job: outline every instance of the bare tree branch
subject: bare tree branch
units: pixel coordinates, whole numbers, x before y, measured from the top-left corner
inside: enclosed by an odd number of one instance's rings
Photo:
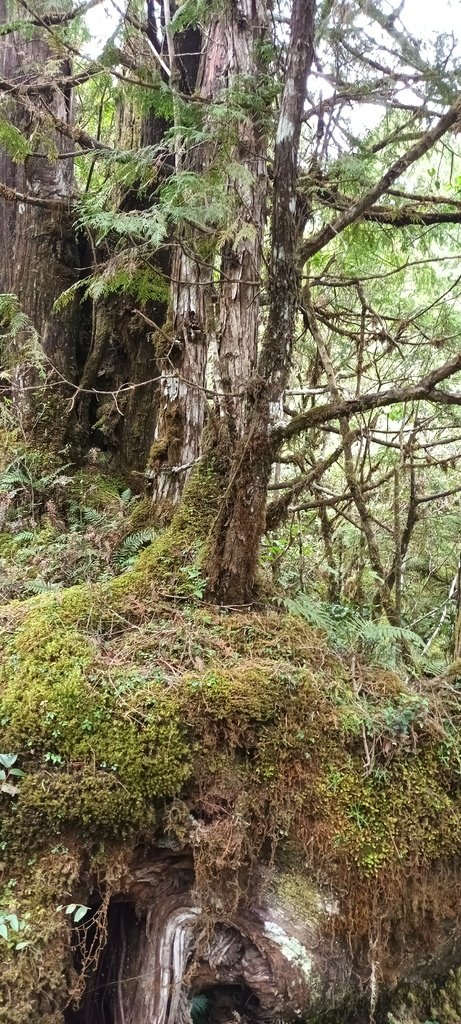
[[[435,390],[437,385],[461,371],[461,351],[445,363],[422,378],[416,384],[407,386],[396,386],[380,392],[366,394],[353,398],[316,406],[301,413],[284,426],[275,428],[273,432],[274,444],[278,445],[310,428],[344,416],[348,417],[358,413],[377,408],[383,408],[401,402],[423,399],[433,403],[451,405],[461,405],[461,392],[447,392]]]

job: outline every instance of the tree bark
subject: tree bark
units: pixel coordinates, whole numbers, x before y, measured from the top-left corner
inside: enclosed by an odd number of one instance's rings
[[[240,114],[238,127],[230,129],[238,135],[230,157],[238,165],[239,173],[229,177],[228,187],[235,203],[235,241],[226,241],[221,254],[219,289],[219,316],[215,373],[217,391],[216,404],[220,417],[224,420],[231,442],[243,437],[248,424],[248,388],[256,370],[260,316],[261,267],[267,196],[267,142],[264,129],[265,101],[261,98],[254,108]],[[265,39],[267,16],[264,3],[259,0],[241,0],[239,6],[230,6],[216,23],[213,41],[214,51],[210,58],[215,80],[227,82],[228,91],[252,86],[256,93],[263,69],[257,46]],[[214,86],[210,82],[210,96]]]
[[[211,1024],[231,1024],[236,1020],[261,1022],[287,1019],[340,1001],[355,987],[352,962],[342,942],[329,943],[324,934],[325,923],[336,911],[336,905],[312,886],[312,914],[301,920],[272,894],[263,874],[258,882],[269,891],[263,900],[252,896],[251,909],[243,902],[232,912],[204,907],[195,886],[192,856],[157,850],[148,861],[135,865],[125,880],[122,891],[114,897],[109,913],[107,946],[90,980],[72,1024],[99,1024],[110,1019],[116,1024],[191,1024],[191,1000],[202,993],[208,1001],[207,1016]]]
[[[200,995],[206,1004],[198,1018],[213,1024],[270,1024],[282,1020],[353,1020],[359,1024],[368,1024],[371,1018],[384,1023],[398,985],[408,982],[413,992],[419,982],[440,977],[460,961],[461,934],[452,914],[435,916],[429,893],[424,910],[396,909],[391,920],[385,920],[385,943],[378,944],[374,936],[359,939],[338,929],[340,907],[333,893],[323,890],[306,874],[292,876],[260,866],[254,870],[251,892],[232,909],[204,904],[197,889],[192,854],[164,849],[153,850],[146,859],[134,859],[117,893],[111,899],[100,956],[89,975],[83,998],[65,1020],[72,1024],[191,1024],[194,1000]],[[284,883],[301,885],[300,903],[283,897]]]
[[[51,83],[49,90],[36,95],[29,93],[27,99],[5,101],[4,110],[12,124],[29,140],[34,151],[45,152],[47,147],[54,151],[54,157],[27,155],[23,163],[15,163],[6,152],[0,153],[0,181],[20,192],[65,203],[50,208],[0,201],[0,224],[2,231],[0,250],[0,291],[15,294],[24,313],[28,316],[39,333],[45,358],[44,370],[45,380],[41,380],[26,351],[21,352],[21,343],[9,356],[14,369],[12,393],[15,409],[24,430],[30,434],[38,433],[50,445],[60,447],[64,442],[69,411],[68,399],[76,378],[76,350],[78,327],[74,307],[62,314],[53,314],[53,305],[57,297],[76,280],[79,258],[71,216],[65,205],[73,193],[73,160],[64,156],[69,143],[51,127],[34,139],[34,104],[51,112],[67,124],[72,125],[72,96]],[[36,69],[42,70],[53,55],[47,38],[37,29],[26,40],[19,31],[0,37],[0,74],[18,85]],[[0,23],[8,22],[6,0],[0,0]],[[66,60],[62,69],[67,75],[70,69]],[[49,392],[46,385],[54,385]]]
[[[289,52],[276,138],[272,203],[271,260],[269,271],[269,307],[268,322],[258,367],[257,381],[253,382],[252,409],[245,435],[237,447],[230,471],[230,478],[213,528],[208,565],[210,591],[221,603],[234,605],[246,603],[254,598],[260,540],[264,532],[267,491],[276,448],[271,437],[272,418],[277,415],[281,399],[288,379],[299,298],[299,269],[297,248],[300,240],[300,227],[296,201],[300,136],[308,75],[313,60],[315,3],[310,0],[293,0]]]
[[[214,350],[215,405],[228,441],[233,445],[244,433],[248,422],[245,391],[256,367],[258,339],[260,275],[267,177],[266,160],[266,140],[257,109],[244,116],[239,112],[238,127],[231,123],[230,130],[236,137],[229,159],[239,165],[239,176],[229,173],[228,188],[235,210],[234,240],[225,241],[221,254],[217,292],[213,292],[213,259],[200,257],[200,236],[190,229],[180,242],[175,253],[172,276],[172,312],[171,339],[164,337],[165,361],[162,371],[162,400],[153,453],[155,475],[154,502],[168,511],[178,502],[186,479],[202,451],[202,435],[206,412],[205,389],[208,353]],[[248,89],[250,80],[257,81],[260,69],[257,44],[263,37],[266,19],[264,3],[242,0],[238,5],[230,4],[212,19],[206,31],[206,44],[196,88],[202,100],[210,103],[238,88]],[[213,156],[213,145],[201,146],[199,153],[187,160],[187,166],[196,171],[205,170]]]

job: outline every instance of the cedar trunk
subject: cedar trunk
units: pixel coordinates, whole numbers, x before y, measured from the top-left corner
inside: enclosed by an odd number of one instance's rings
[[[0,225],[2,232],[0,251],[0,292],[17,294],[21,309],[30,319],[40,335],[45,361],[40,375],[20,341],[15,351],[9,353],[9,362],[14,368],[12,395],[17,415],[24,430],[30,434],[39,433],[46,442],[59,447],[64,442],[70,405],[68,401],[76,375],[76,354],[78,326],[75,306],[61,315],[53,313],[53,305],[58,296],[76,280],[79,257],[72,220],[66,201],[70,199],[73,189],[73,160],[65,157],[69,142],[51,128],[46,128],[46,136],[40,132],[31,144],[34,152],[46,154],[48,146],[55,150],[56,158],[28,155],[23,163],[16,163],[4,152],[0,152],[0,181],[20,192],[49,200],[49,208],[0,200]],[[13,83],[19,84],[35,70],[42,70],[52,55],[48,40],[37,30],[25,40],[18,31],[0,37],[0,74]],[[59,118],[70,126],[73,117],[71,96],[53,85],[46,88],[39,84],[37,90],[20,99],[5,99],[3,108],[11,123],[20,129],[26,138],[31,138],[35,125],[32,105],[44,112],[47,106]],[[8,22],[6,0],[0,0],[0,23]],[[65,60],[61,70],[65,74],[71,70]],[[23,16],[23,9],[18,7],[17,16]],[[50,391],[43,384],[53,385]]]

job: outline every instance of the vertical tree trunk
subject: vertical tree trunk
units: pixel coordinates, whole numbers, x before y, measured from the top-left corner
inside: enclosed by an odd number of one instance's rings
[[[461,555],[460,555],[457,574],[456,591],[456,610],[453,657],[454,661],[461,659]]]
[[[205,380],[208,344],[208,316],[212,269],[209,261],[199,261],[194,254],[194,241],[184,237],[175,249],[172,271],[172,320],[168,325],[169,331],[161,329],[158,333],[157,348],[162,351],[161,390],[160,406],[154,441],[151,451],[150,467],[154,483],[153,500],[157,507],[157,516],[168,518],[180,498],[188,473],[199,457],[205,414]]]
[[[297,187],[299,146],[307,80],[314,53],[315,0],[293,0],[291,19],[291,38],[275,146],[271,241],[271,262],[269,272],[269,308],[268,323],[258,368],[258,381],[254,389],[254,406],[245,434],[236,450],[226,491],[213,528],[208,561],[210,590],[219,601],[233,605],[253,600],[260,541],[265,529],[265,514],[268,484],[275,451],[271,436],[271,413],[279,404],[288,380],[299,298],[300,275],[297,249],[300,239],[301,227],[297,212]]]
[[[33,152],[21,163],[16,163],[4,152],[0,158],[1,181],[21,192],[49,200],[50,208],[0,201],[0,224],[4,230],[0,242],[0,291],[16,294],[22,309],[38,330],[45,356],[45,383],[76,380],[75,348],[77,323],[74,309],[67,309],[65,315],[57,315],[52,312],[54,302],[60,293],[75,281],[78,264],[78,253],[71,217],[66,204],[73,192],[73,160],[64,156],[68,146],[62,136],[50,127],[35,133],[33,104],[44,112],[47,108],[68,125],[72,122],[72,97],[50,83],[49,89],[41,86],[26,96],[7,98],[3,105],[5,116],[29,138]],[[14,405],[23,427],[27,432],[38,432],[50,444],[60,446],[65,436],[69,408],[67,400],[72,389],[61,387],[49,391],[41,387],[36,369],[31,366],[26,354],[19,350],[11,353],[11,362],[16,365],[13,386]],[[0,74],[14,83],[21,84],[43,69],[52,55],[49,40],[40,30],[34,30],[25,37],[19,31],[0,36]],[[8,22],[6,0],[0,0],[0,23]],[[36,156],[34,152],[45,153],[53,149],[57,157]],[[68,61],[63,61],[62,72],[69,73]],[[23,8],[18,9],[15,15],[23,17]]]
[[[258,97],[258,87],[263,69],[258,46],[264,39],[267,20],[265,5],[261,0],[241,0],[240,5],[231,6],[216,24],[213,41],[214,51],[210,61],[217,82],[226,80],[228,91],[254,88],[254,105],[240,115],[232,159],[239,168],[238,176],[229,175],[229,190],[235,198],[238,228],[236,240],[225,242],[221,257],[219,291],[219,321],[217,335],[216,383],[218,392],[217,404],[221,418],[224,418],[231,441],[235,442],[246,430],[249,409],[247,401],[248,388],[256,370],[260,316],[261,264],[267,193],[267,143],[264,130],[264,117],[267,113],[263,97]]]
[[[171,276],[171,255],[167,248],[163,248],[158,252],[143,256],[142,269],[157,280],[157,298],[142,302],[127,291],[120,295],[109,295],[98,300],[93,309],[93,330],[80,381],[82,392],[76,404],[77,426],[82,447],[88,446],[93,438],[107,450],[124,472],[139,474],[145,471],[155,436],[160,399],[159,374],[159,354],[168,308],[168,299],[162,294]],[[118,108],[116,136],[119,149],[134,151],[159,144],[171,124],[153,109],[140,115],[139,109],[125,98]],[[175,36],[178,59],[178,75],[181,92],[188,95],[195,87],[200,51],[200,32],[192,25]],[[135,184],[117,196],[117,205],[125,212],[145,210],[158,201],[156,186],[150,194],[140,193]],[[163,46],[158,34],[154,8],[147,4],[149,38],[158,50]],[[148,67],[150,58],[148,44],[144,41],[143,59]],[[153,324],[158,325],[160,342],[156,346]],[[168,176],[169,170],[165,166],[161,172],[162,178]],[[106,261],[108,253],[104,252],[101,256],[101,261]],[[140,270],[134,257],[134,271]],[[151,462],[156,462],[155,447]]]
[[[218,394],[216,403],[219,416],[232,443],[244,434],[247,420],[245,393],[256,367],[258,338],[260,274],[267,177],[266,144],[257,103],[245,117],[239,110],[238,125],[230,123],[229,130],[236,135],[231,157],[239,167],[238,177],[230,170],[228,183],[229,195],[235,197],[236,238],[225,242],[221,256],[217,294],[212,295],[213,266],[211,258],[200,258],[200,238],[192,232],[181,240],[176,250],[172,275],[172,312],[171,337],[163,337],[162,401],[153,453],[155,479],[154,500],[169,509],[177,503],[190,470],[200,455],[206,408],[205,390],[208,353],[212,344],[215,350],[214,380]],[[206,30],[206,46],[202,59],[196,90],[204,101],[214,102],[223,90],[227,95],[233,90],[254,88],[259,76],[259,58],[255,44],[263,38],[266,20],[263,0],[240,0],[239,4],[229,4],[212,19]],[[196,171],[205,169],[213,154],[205,144],[186,166]]]

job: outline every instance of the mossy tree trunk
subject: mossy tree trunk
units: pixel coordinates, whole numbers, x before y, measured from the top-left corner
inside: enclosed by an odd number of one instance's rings
[[[138,476],[147,469],[151,477],[156,461],[154,441],[161,427],[163,407],[161,403],[160,366],[162,359],[162,342],[155,342],[157,329],[162,340],[167,317],[172,264],[170,248],[164,245],[158,252],[143,255],[140,264],[133,255],[131,270],[134,277],[141,269],[151,288],[152,296],[144,300],[127,290],[121,295],[106,295],[94,303],[93,330],[80,381],[82,392],[77,404],[78,428],[85,447],[94,436],[124,471]],[[117,147],[124,151],[134,151],[158,145],[171,125],[165,116],[152,109],[142,113],[122,92],[117,109]],[[200,31],[193,25],[175,35],[179,84],[182,93],[188,94],[195,88],[201,44]],[[117,204],[122,212],[146,210],[158,202],[157,181],[152,191],[139,190],[135,183],[128,189],[118,191]],[[162,39],[153,5],[147,4],[148,34],[156,49],[166,51],[166,39]],[[149,67],[149,47],[144,39],[139,55]],[[110,250],[96,253],[96,267],[114,254]],[[158,172],[162,183],[172,171],[166,163]]]

